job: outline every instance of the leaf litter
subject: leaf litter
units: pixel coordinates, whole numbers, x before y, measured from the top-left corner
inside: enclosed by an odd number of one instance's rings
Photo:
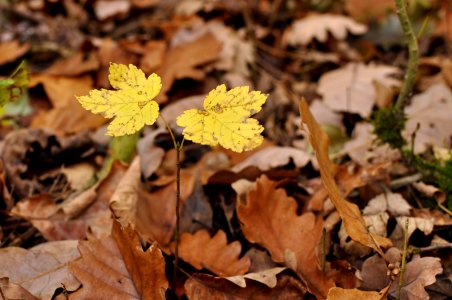
[[[30,70],[29,89],[11,90],[10,103],[1,108],[0,153],[0,294],[7,299],[111,298],[116,299],[351,299],[397,297],[405,233],[408,237],[407,261],[400,299],[444,299],[452,296],[450,243],[451,207],[450,189],[415,171],[402,157],[403,153],[378,142],[369,119],[376,110],[394,103],[407,63],[403,40],[394,21],[393,1],[366,2],[351,0],[325,6],[317,1],[156,1],[152,0],[80,1],[19,1],[0,3],[5,15],[0,33],[0,87],[11,85],[10,75],[25,57]],[[446,17],[451,7],[437,0],[429,8],[419,1],[409,9],[411,20],[420,26],[427,12],[436,16],[429,23],[430,29],[419,39],[422,57],[414,92],[405,108],[407,120],[404,136],[417,155],[434,158],[445,167],[450,153],[452,132],[448,115],[452,83],[447,47],[451,41]],[[108,174],[101,172],[114,151],[104,132],[129,133],[142,126],[135,156],[129,163],[114,162]],[[181,157],[181,236],[179,273],[173,274],[176,216],[176,153],[165,126],[169,124],[177,138],[186,137]],[[212,135],[199,137],[196,130],[202,123],[177,118],[188,109],[215,125]],[[240,96],[256,99],[243,107],[214,103],[208,93],[216,88],[231,105]],[[94,89],[94,99],[82,101],[89,109],[114,119],[108,130],[104,119],[83,109],[76,98]],[[133,87],[122,83],[123,74],[129,74]],[[252,128],[249,135],[237,134],[245,125]],[[144,81],[150,80],[153,91],[149,95]],[[110,107],[112,98],[119,100],[121,107]],[[108,79],[111,66],[119,72]],[[256,149],[238,154],[233,151],[250,149],[260,144]]]

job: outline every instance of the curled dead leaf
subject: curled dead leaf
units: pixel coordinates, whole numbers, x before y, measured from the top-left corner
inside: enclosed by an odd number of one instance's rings
[[[309,139],[311,144],[315,151],[317,159],[319,163],[320,173],[325,187],[328,191],[331,200],[335,206],[341,217],[348,235],[355,241],[373,249],[383,256],[385,255],[379,246],[388,247],[392,245],[389,239],[373,234],[369,233],[358,206],[345,200],[342,196],[334,180],[333,173],[333,165],[328,156],[328,149],[329,141],[328,137],[323,131],[312,115],[305,99],[300,102],[300,111],[303,123],[305,123],[309,134]]]

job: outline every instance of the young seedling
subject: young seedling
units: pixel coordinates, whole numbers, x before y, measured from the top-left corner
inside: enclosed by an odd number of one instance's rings
[[[194,109],[186,110],[178,117],[176,122],[178,126],[184,127],[182,133],[183,137],[182,141],[177,141],[170,126],[160,113],[160,116],[165,124],[172,139],[176,153],[176,216],[174,278],[176,277],[178,267],[180,224],[179,212],[180,208],[180,155],[185,139],[200,144],[214,146],[218,145],[236,152],[248,151],[257,147],[262,143],[263,139],[261,134],[264,129],[256,119],[250,117],[260,111],[268,96],[258,91],[250,91],[248,86],[237,87],[227,91],[225,84],[218,86],[208,94],[204,101],[203,110]],[[155,99],[162,87],[160,76],[153,74],[146,78],[144,72],[133,65],[126,65],[111,63],[109,70],[109,80],[114,90],[91,90],[88,96],[77,96],[78,101],[87,110],[113,119],[107,129],[107,134],[116,138],[135,134],[145,126],[154,124],[159,115],[159,107]]]

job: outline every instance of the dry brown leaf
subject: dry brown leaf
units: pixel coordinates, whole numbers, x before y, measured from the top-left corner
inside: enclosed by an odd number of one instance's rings
[[[119,43],[115,41],[110,38],[106,38],[101,40],[101,44],[99,45],[98,56],[101,66],[100,70],[97,73],[96,82],[96,86],[107,88],[111,87],[108,78],[110,62],[114,62],[120,64],[132,64],[136,65],[138,60],[137,56],[125,50]]]
[[[161,252],[154,244],[146,251],[142,250],[138,235],[130,228],[123,229],[116,223],[112,232],[112,236],[102,240],[84,241],[79,241],[79,248],[82,258],[70,264],[71,272],[84,284],[81,289],[70,295],[72,299],[164,299],[164,295],[168,285],[165,273],[165,262]]]
[[[399,81],[388,76],[399,73],[399,71],[396,67],[384,65],[375,65],[371,64],[367,65],[360,63],[350,63],[343,67],[326,73],[320,78],[317,91],[323,98],[324,103],[334,110],[343,111],[360,114],[364,119],[370,116],[372,109],[376,102],[377,96],[373,82],[378,81],[385,86],[395,86],[399,85]]]
[[[306,100],[302,99],[300,106],[300,111],[303,121],[306,125],[309,132],[309,139],[311,144],[315,151],[317,159],[319,163],[320,172],[324,186],[327,190],[331,200],[335,206],[341,217],[348,235],[355,241],[360,243],[373,249],[383,256],[384,254],[380,247],[388,247],[392,244],[389,239],[369,233],[360,211],[357,205],[349,202],[343,198],[334,180],[333,173],[333,165],[328,156],[328,152],[329,140],[327,135],[323,131],[310,112]]]
[[[12,62],[23,55],[29,50],[30,46],[27,42],[21,45],[18,40],[13,40],[8,42],[4,42],[0,44],[0,65],[2,65],[6,63]]]
[[[398,280],[395,281],[390,278],[391,273],[388,270],[388,265],[389,263],[393,264],[394,268],[400,271],[400,265],[402,258],[402,251],[395,247],[392,247],[386,251],[385,256],[386,259],[384,259],[377,254],[370,257],[365,260],[362,266],[361,273],[362,283],[361,288],[368,290],[380,290],[388,286],[391,282],[395,282],[397,284]]]
[[[327,300],[360,300],[364,299],[369,300],[381,300],[386,299],[386,295],[390,286],[388,286],[379,292],[371,291],[363,291],[356,289],[344,289],[337,287],[335,287],[329,290]]]
[[[434,221],[433,217],[411,217],[401,216],[396,218],[397,223],[400,228],[405,228],[405,225],[408,220],[408,227],[407,234],[409,238],[413,232],[417,229],[424,233],[426,235],[428,235],[432,233],[434,225]]]
[[[43,72],[50,75],[71,76],[75,76],[92,71],[96,70],[100,67],[100,63],[98,57],[92,53],[88,53],[88,57],[86,57],[86,54],[82,52],[78,52],[71,56],[64,59],[58,60],[47,69]]]
[[[140,60],[139,64],[141,69],[147,74],[155,72],[161,65],[165,55],[166,47],[166,42],[162,41],[148,41],[144,47],[143,55]]]
[[[136,218],[136,213],[138,198],[137,187],[141,185],[141,172],[140,157],[136,156],[130,165],[127,171],[119,182],[113,194],[110,199],[109,205],[115,216],[115,219],[124,227],[131,225],[135,228]]]
[[[73,78],[41,74],[31,77],[30,87],[38,84],[42,84],[47,95],[53,106],[51,110],[46,112],[42,112],[36,117],[32,121],[31,127],[36,128],[45,128],[62,135],[79,132],[85,129],[93,129],[99,127],[106,122],[103,117],[93,114],[82,108],[76,99],[74,95],[82,95],[87,93],[93,88],[93,83],[90,76],[85,76],[77,78]]]
[[[19,299],[24,300],[38,300],[40,299],[34,296],[26,290],[19,285],[9,282],[9,279],[5,277],[2,278],[0,278],[0,293],[4,298],[2,299],[7,300]]]
[[[94,3],[94,11],[98,20],[105,20],[109,18],[114,17],[119,15],[123,15],[128,13],[131,7],[131,4],[129,0],[99,0]]]
[[[299,149],[291,147],[272,146],[268,146],[250,156],[238,164],[234,166],[231,170],[237,173],[250,166],[254,166],[258,167],[262,171],[266,171],[275,168],[287,165],[290,161],[292,159],[294,163],[297,168],[301,168],[307,165],[311,158],[311,156],[304,150]]]
[[[425,290],[425,287],[436,282],[435,276],[443,272],[443,268],[442,270],[440,259],[436,257],[420,257],[419,255],[415,255],[411,261],[406,266],[404,278],[404,284],[401,290],[401,299],[414,300],[424,300],[431,299]],[[393,284],[390,289],[389,294],[392,296],[396,296],[397,290],[397,284]],[[400,279],[399,275],[394,281],[397,283]]]
[[[424,92],[413,97],[411,103],[404,109],[408,119],[402,135],[410,142],[415,131],[414,150],[417,153],[424,152],[428,146],[437,146],[441,147],[449,145],[452,134],[452,120],[449,113],[452,109],[452,92],[450,88],[444,84],[437,84],[432,86]]]
[[[68,291],[74,291],[80,286],[80,282],[71,274],[68,267],[68,263],[78,258],[80,254],[77,249],[77,241],[69,241],[48,242],[40,244],[28,250],[17,247],[11,247],[0,249],[0,278],[6,277],[9,278],[9,284],[17,284],[39,299],[50,300],[54,294],[56,289],[61,288],[63,283]]]
[[[276,267],[273,268],[254,273],[248,273],[244,275],[233,276],[224,278],[228,280],[243,288],[246,287],[246,279],[254,280],[263,284],[273,289],[277,284],[277,275],[287,269],[284,267]]]
[[[263,175],[257,182],[257,188],[248,193],[246,204],[238,203],[237,212],[245,236],[250,242],[259,244],[269,250],[274,261],[284,263],[297,272],[306,283],[310,292],[321,298],[325,298],[329,289],[334,286],[333,281],[322,272],[316,250],[317,246],[320,241],[323,224],[322,219],[316,217],[311,213],[306,213],[300,216],[297,215],[297,203],[292,197],[288,197],[284,189],[276,189],[276,183],[269,180]]]
[[[445,202],[446,198],[447,195],[442,191],[438,188],[432,185],[425,184],[424,182],[416,182],[412,184],[413,187],[423,194],[429,197],[433,197],[437,202],[441,204]]]
[[[126,167],[119,163],[114,163],[111,171],[109,175],[90,188],[72,198],[68,198],[62,203],[58,205],[54,202],[48,194],[43,194],[20,200],[12,210],[10,214],[18,216],[30,221],[43,235],[48,240],[75,239],[82,239],[86,238],[87,234],[98,238],[109,235],[111,230],[111,215],[108,205],[111,196],[114,190],[126,171]]]
[[[138,232],[147,238],[148,241],[156,241],[162,246],[167,246],[173,236],[176,222],[175,214],[176,198],[176,183],[173,176],[170,183],[152,192],[147,192],[141,184],[137,185],[138,199],[136,211],[136,224]],[[183,204],[192,192],[195,184],[195,178],[189,171],[181,170],[181,180],[184,184],[181,185],[181,203]]]
[[[345,8],[348,14],[356,20],[360,22],[367,23],[377,20],[380,21],[387,17],[388,11],[395,11],[394,1],[392,0],[366,1],[356,0],[345,0]]]
[[[283,39],[284,39],[284,43],[292,46],[305,45],[309,43],[315,38],[320,42],[326,42],[328,37],[328,33],[330,33],[338,40],[344,40],[347,35],[347,31],[349,31],[353,34],[357,35],[365,33],[367,30],[367,26],[359,23],[348,17],[340,15],[326,14],[311,14],[304,18],[297,20],[285,31]]]
[[[388,161],[392,162],[400,158],[400,153],[397,149],[393,149],[387,144],[381,145],[375,142],[377,140],[377,136],[373,133],[374,129],[373,125],[366,122],[358,122],[352,132],[352,138],[344,144],[344,146],[341,152],[349,155],[352,160],[363,166]]]
[[[198,80],[205,78],[205,71],[195,68],[201,65],[215,60],[220,52],[221,48],[221,43],[211,33],[207,33],[198,39],[192,42],[177,46],[169,49],[161,66],[156,72],[158,74],[162,77],[163,87],[162,85],[161,95],[165,94],[169,91],[175,80],[185,78],[190,78]],[[156,100],[160,103],[165,101],[164,97],[160,97]]]
[[[145,179],[149,179],[158,169],[161,164],[163,159],[165,155],[165,150],[159,147],[154,144],[156,137],[164,132],[166,133],[166,129],[160,128],[149,133],[138,141],[137,146],[137,153],[140,157],[141,167],[141,172]]]
[[[286,275],[279,276],[277,285],[273,288],[270,288],[254,281],[248,281],[246,288],[242,288],[229,281],[224,278],[215,277],[204,274],[197,274],[187,280],[184,285],[187,298],[191,300],[202,300],[206,299],[213,300],[239,300],[248,299],[252,300],[269,299],[281,300],[286,299],[302,299],[304,294],[306,293],[306,290],[302,283],[294,278]]]
[[[194,267],[199,270],[204,268],[221,277],[229,276],[242,275],[246,273],[250,266],[250,261],[248,257],[239,258],[241,250],[241,244],[237,241],[228,244],[225,232],[220,230],[211,238],[207,230],[199,230],[194,234],[184,233],[180,236],[179,255],[183,260],[189,263]],[[174,242],[171,247],[174,253]]]
[[[203,105],[204,99],[207,95],[196,95],[194,96],[190,96],[171,103],[167,105],[161,110],[161,114],[165,119],[165,120],[171,128],[176,128],[176,120],[178,116],[182,114],[185,110],[192,109],[196,109],[203,110]],[[166,125],[161,118],[158,118],[156,122],[161,128],[166,128]]]
[[[410,214],[411,207],[401,194],[388,192],[386,193],[380,194],[370,200],[366,206],[363,211],[363,215],[376,215],[380,213],[388,211],[393,216],[399,216],[404,215],[406,216]]]

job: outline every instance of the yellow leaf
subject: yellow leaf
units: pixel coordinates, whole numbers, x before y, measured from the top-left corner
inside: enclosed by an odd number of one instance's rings
[[[147,79],[143,72],[135,66],[131,64],[128,66],[120,64],[111,63],[109,70],[109,80],[112,86],[115,90],[108,90],[104,89],[96,90],[91,90],[88,96],[77,96],[77,99],[84,108],[94,113],[100,114],[106,118],[114,118],[108,127],[107,131],[107,135],[116,136],[130,135],[138,131],[145,125],[151,125],[156,121],[159,111],[158,103],[153,100],[160,91],[162,86],[160,77],[156,74],[151,74]]]
[[[213,146],[220,145],[225,148],[238,152],[250,150],[259,146],[263,140],[261,133],[264,129],[256,119],[250,118],[250,116],[260,111],[263,104],[265,103],[267,96],[258,91],[249,92],[249,86],[236,87],[226,92],[226,87],[223,83],[209,93],[204,101],[204,110],[192,109],[186,111],[177,118],[177,125],[184,127],[183,134],[185,138],[196,143]]]

